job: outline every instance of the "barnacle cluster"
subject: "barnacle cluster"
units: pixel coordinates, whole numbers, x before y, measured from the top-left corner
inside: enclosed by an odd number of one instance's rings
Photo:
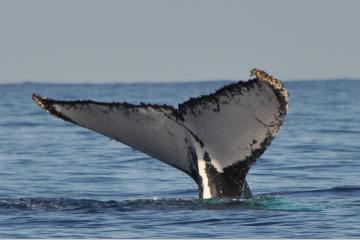
[[[254,68],[250,72],[250,76],[254,76],[260,80],[268,83],[279,95],[282,100],[281,102],[282,102],[283,109],[286,113],[288,110],[288,105],[289,95],[282,82],[281,81],[265,72],[265,71]]]

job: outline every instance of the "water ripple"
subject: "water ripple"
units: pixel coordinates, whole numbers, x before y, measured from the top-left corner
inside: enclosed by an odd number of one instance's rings
[[[261,195],[251,200],[233,199],[207,199],[203,200],[199,199],[162,199],[158,198],[148,199],[140,199],[120,201],[111,200],[109,201],[103,201],[88,199],[54,198],[4,198],[0,199],[0,209],[4,210],[8,209],[27,210],[45,210],[49,211],[54,210],[64,211],[79,210],[87,211],[92,210],[103,210],[110,209],[118,211],[129,211],[152,210],[172,210],[177,209],[192,210],[210,210],[233,209],[259,209],[266,210],[289,211],[312,211],[317,209],[307,206],[301,204],[285,198],[280,198],[268,195]]]

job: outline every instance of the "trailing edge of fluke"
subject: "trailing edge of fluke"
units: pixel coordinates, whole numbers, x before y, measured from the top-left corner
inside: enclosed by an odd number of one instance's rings
[[[136,105],[127,102],[113,103],[107,103],[88,100],[65,101],[52,99],[33,94],[32,98],[40,107],[52,114],[67,121],[102,134],[132,147],[174,167],[190,175],[198,185],[200,198],[251,198],[251,192],[245,179],[250,168],[263,153],[280,130],[288,110],[288,93],[281,81],[258,69],[253,69],[250,73],[254,78],[246,82],[241,81],[224,86],[212,94],[190,99],[176,107],[165,105],[142,104]]]

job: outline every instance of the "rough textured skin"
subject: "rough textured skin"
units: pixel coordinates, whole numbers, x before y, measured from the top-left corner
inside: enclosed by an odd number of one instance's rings
[[[32,98],[40,107],[54,115],[67,121],[95,131],[128,145],[183,171],[192,177],[198,185],[200,198],[251,198],[251,192],[246,182],[245,178],[251,167],[267,148],[280,129],[288,110],[288,92],[280,81],[261,70],[254,69],[249,73],[257,78],[245,82],[241,81],[225,86],[214,93],[196,98],[192,98],[175,108],[167,105],[160,105],[144,104],[136,105],[128,103],[105,103],[88,100],[66,101],[53,100],[34,94]]]
[[[267,82],[273,87],[274,91],[277,96],[280,103],[280,108],[281,112],[285,115],[288,111],[288,106],[289,96],[288,92],[281,81],[271,76],[264,71],[255,68],[250,71],[250,76],[255,76],[259,79],[263,81]]]

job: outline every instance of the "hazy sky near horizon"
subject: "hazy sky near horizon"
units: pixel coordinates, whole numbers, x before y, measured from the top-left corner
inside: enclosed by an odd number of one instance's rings
[[[360,1],[306,0],[297,1],[279,0],[224,1],[196,0],[154,0],[150,1],[132,0],[125,1],[108,0],[104,1],[84,0],[34,0],[30,1],[10,0],[0,0],[0,83],[8,83],[28,81],[43,82],[122,82],[151,81],[162,82],[204,80],[228,80],[248,79],[248,71],[254,67],[262,68],[281,79],[287,80],[298,79],[324,79],[345,78],[360,79]]]

